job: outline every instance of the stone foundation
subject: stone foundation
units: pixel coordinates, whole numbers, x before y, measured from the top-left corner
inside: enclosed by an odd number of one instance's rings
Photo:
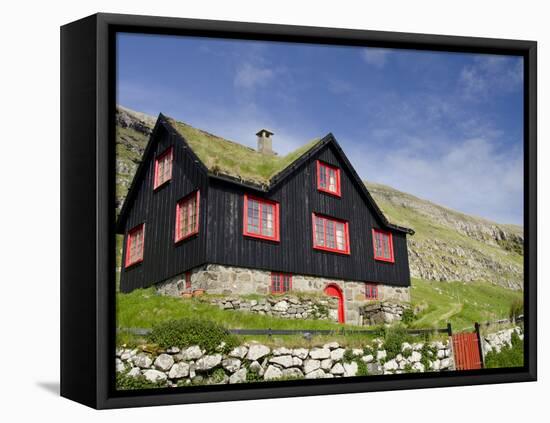
[[[199,289],[205,289],[208,294],[234,295],[241,295],[254,294],[269,295],[271,288],[271,271],[209,264],[191,270],[191,280],[192,290]],[[365,282],[323,278],[314,276],[292,275],[292,291],[299,292],[322,293],[326,286],[330,284],[337,285],[343,292],[346,323],[357,324],[363,324],[360,308],[372,302],[365,297]],[[410,294],[409,287],[400,287],[378,284],[378,301],[390,301],[395,303],[410,302]],[[158,293],[165,295],[178,296],[185,292],[185,275],[183,274],[157,284]]]

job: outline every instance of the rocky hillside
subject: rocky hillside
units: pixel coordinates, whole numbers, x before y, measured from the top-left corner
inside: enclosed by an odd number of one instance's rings
[[[521,226],[499,224],[463,214],[404,193],[387,186],[367,182],[366,185],[391,222],[413,228],[416,232],[415,236],[408,237],[411,273],[413,277],[429,280],[446,281],[486,281],[514,289],[523,289],[523,230]],[[120,208],[141,158],[155,121],[154,117],[117,106],[117,143],[116,188],[117,208]]]

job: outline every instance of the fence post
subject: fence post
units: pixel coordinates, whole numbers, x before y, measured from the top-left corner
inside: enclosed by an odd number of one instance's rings
[[[477,337],[479,354],[480,356],[480,364],[481,368],[484,368],[484,359],[483,352],[482,341],[480,333],[480,324],[476,321],[474,327],[475,328],[475,332]]]
[[[272,335],[271,331],[271,328],[268,328],[268,336],[270,339]]]
[[[449,337],[453,336],[452,335],[452,330],[451,323],[447,323],[447,332]]]

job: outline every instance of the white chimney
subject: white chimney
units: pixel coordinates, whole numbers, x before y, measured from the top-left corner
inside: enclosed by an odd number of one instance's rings
[[[269,155],[273,155],[275,154],[272,148],[272,140],[271,136],[275,134],[267,129],[262,129],[256,133],[257,137],[257,149],[260,153]]]

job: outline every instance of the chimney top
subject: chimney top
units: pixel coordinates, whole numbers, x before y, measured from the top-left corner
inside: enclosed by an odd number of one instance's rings
[[[264,128],[257,132],[256,134],[258,138],[257,145],[257,149],[260,153],[268,155],[273,155],[275,154],[272,148],[272,142],[271,135],[274,135],[274,133]]]
[[[259,137],[265,136],[264,135],[268,137],[272,135],[274,135],[275,134],[267,129],[264,128],[262,129],[255,134]]]

